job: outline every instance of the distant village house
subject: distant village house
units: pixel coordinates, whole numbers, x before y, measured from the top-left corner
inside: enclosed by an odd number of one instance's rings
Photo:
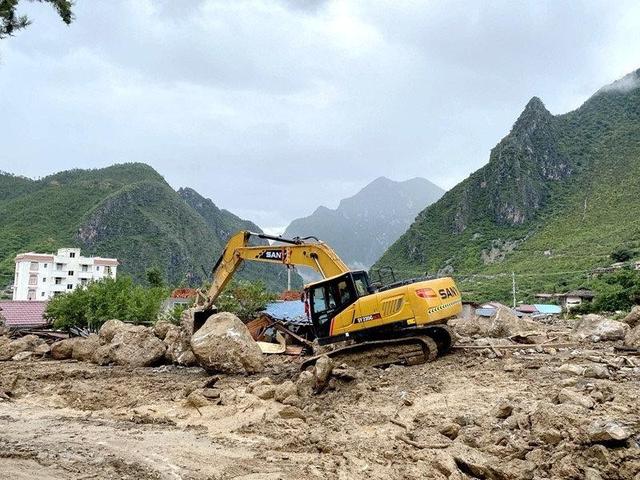
[[[41,254],[30,252],[17,255],[15,261],[16,265],[12,297],[14,301],[46,301],[58,294],[71,291],[80,286],[87,285],[90,281],[116,277],[118,262],[116,258],[82,257],[80,248],[60,248],[56,254]]]
[[[595,296],[593,291],[582,289],[581,290],[577,290],[566,293],[559,294],[541,293],[535,295],[535,298],[547,300],[557,300],[560,306],[567,311],[584,303],[591,302]]]

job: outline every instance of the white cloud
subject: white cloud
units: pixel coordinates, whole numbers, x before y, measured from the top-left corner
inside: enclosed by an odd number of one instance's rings
[[[489,151],[509,129],[530,97],[538,94],[552,112],[561,113],[577,106],[601,86],[637,67],[637,46],[640,40],[640,8],[631,2],[585,2],[566,5],[560,2],[431,2],[384,0],[377,1],[209,0],[115,0],[111,2],[77,2],[75,22],[67,28],[45,4],[23,4],[35,23],[16,37],[0,42],[0,89],[0,108],[10,120],[0,132],[0,169],[37,177],[64,168],[101,166],[124,161],[143,161],[155,167],[175,186],[191,186],[223,207],[275,230],[293,218],[311,213],[320,204],[331,206],[381,174],[398,179],[422,176],[449,188],[487,161]]]

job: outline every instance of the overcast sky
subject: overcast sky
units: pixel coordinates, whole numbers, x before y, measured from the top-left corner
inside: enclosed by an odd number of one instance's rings
[[[506,134],[528,100],[537,94],[554,114],[575,109],[598,88],[640,67],[640,4],[635,1],[531,1],[480,1],[164,0],[77,0],[74,23],[64,26],[49,5],[21,1],[20,10],[30,16],[34,24],[11,39],[0,40],[0,109],[3,119],[0,131],[0,169],[32,178],[75,167],[99,167],[127,161],[148,162],[175,187],[190,186],[223,207],[273,232],[283,228],[294,218],[310,214],[320,204],[331,207],[382,174],[398,181],[420,175],[448,189],[487,162],[490,149]]]

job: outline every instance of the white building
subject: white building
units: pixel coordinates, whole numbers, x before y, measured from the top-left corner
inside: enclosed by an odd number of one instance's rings
[[[58,250],[57,254],[41,254],[30,252],[17,255],[15,260],[16,264],[13,291],[13,300],[46,300],[60,293],[71,291],[81,285],[86,285],[89,281],[102,279],[106,277],[115,278],[118,264],[117,259],[96,257],[81,257],[79,248],[63,248]]]

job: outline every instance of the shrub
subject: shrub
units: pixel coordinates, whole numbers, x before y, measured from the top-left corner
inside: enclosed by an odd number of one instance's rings
[[[230,284],[218,298],[215,303],[219,311],[227,311],[236,314],[240,319],[247,320],[253,318],[256,313],[264,309],[268,303],[276,300],[276,295],[267,291],[264,283],[260,281],[255,282],[243,281],[238,281]]]
[[[45,317],[53,322],[56,328],[68,329],[73,326],[86,327],[97,330],[106,320],[115,319],[138,324],[143,323],[153,323],[157,318],[163,300],[167,297],[168,293],[166,289],[156,287],[148,288],[134,284],[130,277],[121,276],[116,279],[109,278],[95,282],[91,282],[84,288],[78,288],[70,292],[55,297],[49,301],[45,313]]]

